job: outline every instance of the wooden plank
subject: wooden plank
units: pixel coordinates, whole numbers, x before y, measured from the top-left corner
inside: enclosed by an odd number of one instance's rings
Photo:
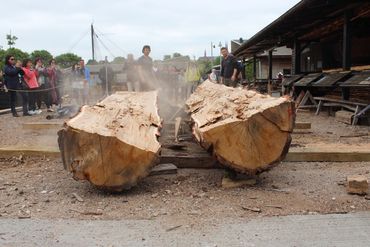
[[[56,129],[62,128],[63,122],[30,122],[28,123],[22,123],[23,129],[36,130]]]
[[[60,157],[60,152],[58,148],[56,147],[41,147],[27,148],[23,147],[9,146],[10,147],[6,147],[0,148],[0,157],[9,157],[22,155],[29,156],[37,156],[56,157]]]
[[[160,164],[152,168],[149,175],[150,176],[162,175],[175,174],[177,173],[177,167],[173,164],[170,163],[166,164]]]
[[[160,158],[160,162],[163,163],[171,163],[175,165],[179,168],[199,168],[203,169],[212,168],[220,168],[220,166],[215,164],[217,164],[216,159],[209,155],[191,155],[187,156],[169,155],[162,155]]]
[[[9,108],[5,109],[0,110],[0,115],[8,114],[11,113],[11,109]],[[16,107],[16,111],[21,111],[22,109],[22,107]]]
[[[367,106],[367,104],[359,102],[355,102],[346,100],[340,100],[331,98],[323,97],[314,97],[315,100],[320,100],[324,101],[337,103],[346,104],[354,105]]]
[[[370,152],[363,152],[346,151],[348,152],[310,150],[306,151],[296,150],[290,150],[286,157],[283,161],[288,162],[363,162],[370,161]],[[221,168],[212,156],[200,154],[200,155],[179,156],[173,155],[163,155],[159,158],[161,163],[171,163],[180,168],[196,168],[200,169]],[[21,155],[28,156],[37,156],[59,158],[60,154],[59,150],[55,148],[37,148],[31,149],[15,147],[9,147],[5,148],[0,148],[0,157],[12,157]]]
[[[359,71],[366,70],[370,70],[370,65],[365,65],[361,66],[353,66],[352,65],[351,70]]]
[[[296,122],[294,128],[295,129],[311,129],[311,123],[309,122]]]
[[[287,155],[284,161],[289,162],[357,162],[370,161],[370,152],[330,152],[310,151],[290,151]]]

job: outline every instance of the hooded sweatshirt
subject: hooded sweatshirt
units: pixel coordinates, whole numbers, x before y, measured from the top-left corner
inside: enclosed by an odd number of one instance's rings
[[[24,68],[22,68],[25,73],[24,78],[26,82],[30,89],[38,88],[39,86],[37,80],[35,71],[28,68],[22,67]]]

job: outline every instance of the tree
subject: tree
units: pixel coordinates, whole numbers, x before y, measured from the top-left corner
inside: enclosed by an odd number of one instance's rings
[[[9,48],[12,48],[13,45],[15,45],[15,41],[19,38],[15,36],[10,33],[6,35],[7,43],[9,46]]]
[[[0,50],[0,68],[2,69],[4,65],[6,55],[12,55],[14,56],[16,60],[21,60],[21,61],[27,58],[29,58],[29,54],[19,49],[15,48],[10,48],[5,51],[6,50]]]
[[[214,66],[219,65],[220,65],[221,61],[220,63],[221,59],[221,58],[222,57],[218,56],[214,59],[213,64]]]
[[[172,56],[173,58],[178,57],[182,57],[182,55],[180,53],[176,52],[175,53],[174,52]]]
[[[82,58],[77,55],[72,53],[66,53],[59,55],[55,57],[56,62],[62,67],[65,68],[71,67],[75,64],[79,62],[81,59]]]
[[[202,76],[212,69],[212,64],[210,60],[201,60],[197,62],[197,65],[199,69],[199,71]]]
[[[126,59],[124,57],[118,56],[117,58],[116,56],[112,62],[114,64],[123,64],[124,63]]]
[[[88,65],[96,65],[99,63],[95,60],[89,59],[91,60],[87,60],[89,61],[85,64]]]
[[[164,55],[163,60],[167,60],[171,59],[171,55]]]
[[[45,50],[36,50],[34,51],[30,54],[30,58],[33,62],[34,61],[38,58],[42,58],[40,59],[46,64],[50,62],[53,58],[54,57],[50,54],[51,53]]]
[[[246,73],[246,77],[249,82],[252,81],[253,81],[254,77],[253,76],[253,63],[247,63],[245,67]]]

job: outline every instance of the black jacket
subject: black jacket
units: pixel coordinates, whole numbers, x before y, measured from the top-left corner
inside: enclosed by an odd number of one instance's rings
[[[20,68],[18,68],[14,66],[9,65],[5,65],[4,70],[4,83],[8,89],[20,89],[21,85],[20,81],[20,77],[24,75],[24,71]]]
[[[230,79],[232,76],[234,72],[234,69],[237,69],[237,61],[235,57],[230,53],[226,58],[222,58],[221,65],[221,77],[223,77],[226,79]]]

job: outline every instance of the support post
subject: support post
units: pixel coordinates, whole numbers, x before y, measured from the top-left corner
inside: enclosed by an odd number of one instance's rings
[[[351,33],[351,25],[350,21],[351,15],[348,10],[344,14],[343,36],[343,45],[342,49],[343,53],[342,62],[343,66],[343,70],[350,70],[351,66],[351,50],[352,46],[351,41],[352,36]]]
[[[292,69],[293,75],[296,75],[301,73],[301,45],[299,40],[295,39],[294,42],[293,51],[292,64],[293,68]]]
[[[268,55],[268,67],[269,65],[268,70],[268,93],[270,96],[272,92],[271,88],[272,86],[272,58],[273,50],[271,50],[273,49],[269,50]]]
[[[94,33],[94,28],[92,23],[91,25],[91,34],[92,50],[92,60],[95,61],[95,51],[94,42],[94,38],[95,34]]]
[[[105,82],[106,80],[105,87],[105,96],[107,97],[109,96],[108,77],[108,59],[106,55],[105,57]]]
[[[257,76],[257,60],[256,62],[257,58],[256,55],[253,55],[253,80],[255,83]]]

